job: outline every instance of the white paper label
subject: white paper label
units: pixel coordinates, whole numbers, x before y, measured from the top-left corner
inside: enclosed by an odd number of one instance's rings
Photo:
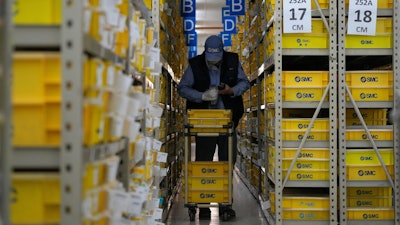
[[[147,116],[146,119],[146,127],[150,128],[154,128],[153,125],[153,118],[149,116]]]
[[[150,211],[152,211],[159,207],[159,198],[152,198],[152,199],[147,201],[146,204],[146,209]]]
[[[108,65],[107,72],[107,86],[113,86],[114,82],[114,78],[115,70],[114,66],[110,65],[109,67]]]
[[[146,201],[146,210],[151,211],[152,211],[156,208],[154,206],[153,199]]]
[[[104,65],[102,64],[98,64],[96,72],[96,85],[97,87],[101,87],[103,83],[103,77]]]
[[[139,35],[139,27],[137,23],[131,22],[130,25],[130,31],[131,43],[136,43],[140,37],[139,37],[138,33]]]
[[[131,217],[139,217],[141,213],[143,204],[143,201],[141,200],[141,196],[137,194],[131,194],[129,201],[128,213],[129,213]]]
[[[154,219],[157,220],[162,218],[163,209],[159,208],[156,208],[154,212]]]
[[[119,32],[123,32],[126,26],[127,18],[125,15],[120,14],[119,16],[118,29]]]
[[[158,117],[154,117],[153,120],[153,127],[155,128],[159,128],[160,126],[161,120],[162,119]]]
[[[110,209],[113,213],[113,217],[116,218],[121,215],[121,212],[124,212],[129,206],[129,194],[123,191],[115,190],[110,190],[109,193],[110,197],[109,204],[109,211]]]
[[[146,137],[146,150],[148,151],[152,150],[153,145],[153,141],[151,137]]]
[[[84,10],[84,32],[87,33],[89,32],[91,22],[91,18],[92,14],[91,10]]]
[[[158,198],[154,198],[152,199],[153,207],[154,208],[158,208],[160,203],[160,199]]]
[[[112,121],[111,134],[114,137],[121,137],[122,135],[124,122],[122,118],[116,117],[114,117]]]
[[[311,23],[311,0],[284,0],[283,5],[283,13],[284,19],[283,17],[284,27],[284,33],[308,33],[312,32]]]
[[[107,21],[109,25],[116,27],[119,25],[119,9],[115,7],[112,7],[107,9]]]
[[[168,153],[162,152],[157,152],[157,162],[166,163],[167,161]]]
[[[94,215],[96,212],[99,207],[99,192],[95,192],[97,193],[93,194],[92,199],[92,211]]]
[[[163,108],[159,107],[161,106],[155,105],[151,105],[153,106],[149,107],[150,113],[152,115],[155,117],[161,117],[163,113]]]
[[[160,170],[160,166],[155,165],[152,167],[152,171],[155,176],[159,176]]]
[[[377,7],[377,0],[350,0],[349,3],[348,22],[347,33],[354,35],[371,35],[371,36],[375,35],[376,31]]]
[[[165,225],[165,223],[160,222],[156,222],[155,225]]]
[[[164,177],[167,176],[167,169],[165,168],[161,168],[160,171],[160,177]]]
[[[154,225],[155,223],[154,215],[147,215],[147,224],[145,225]]]
[[[270,209],[271,208],[270,201],[265,201],[264,204],[265,209]]]
[[[146,201],[148,197],[149,189],[148,187],[144,186],[140,186],[136,188],[136,192],[135,193],[139,195],[140,197],[141,195],[141,199],[142,203]]]
[[[145,148],[145,140],[144,138],[140,138],[135,144],[135,150],[133,160],[135,164],[140,161],[143,160]]]
[[[160,62],[160,49],[158,48],[152,47],[148,50],[150,50],[149,53],[150,58],[151,56],[152,61],[156,62]]]
[[[160,150],[162,146],[163,142],[160,141],[156,139],[153,139],[153,149],[157,151],[161,151]]]
[[[89,197],[85,198],[85,199],[82,204],[82,210],[85,217],[90,217],[91,215],[91,199],[92,198]]]

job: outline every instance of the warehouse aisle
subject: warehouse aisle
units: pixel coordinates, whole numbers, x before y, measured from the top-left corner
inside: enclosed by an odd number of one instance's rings
[[[181,190],[177,195],[173,205],[166,222],[167,225],[179,225],[184,224],[207,225],[217,225],[221,224],[232,225],[244,225],[242,224],[251,225],[266,225],[268,224],[262,213],[261,209],[257,201],[234,171],[233,181],[234,193],[234,199],[233,208],[236,213],[236,217],[230,218],[230,221],[224,221],[219,218],[219,213],[217,208],[212,208],[211,211],[212,211],[211,218],[199,219],[197,214],[196,216],[196,220],[192,222],[190,221],[188,213],[188,209],[183,206],[184,202],[181,195]],[[192,157],[194,154],[194,147],[192,144]],[[217,152],[214,157],[214,160],[217,160]]]
[[[179,193],[176,197],[174,205],[173,205],[166,223],[168,225],[195,224],[196,225],[215,225],[224,224],[235,225],[233,224],[242,225],[244,224],[249,225],[268,225],[263,215],[260,207],[257,202],[257,201],[242,182],[238,176],[234,173],[233,185],[234,187],[234,202],[233,207],[236,212],[236,217],[232,218],[228,221],[223,221],[219,217],[218,209],[216,208],[211,209],[212,213],[210,219],[205,219],[201,218],[200,221],[196,214],[196,219],[194,222],[190,222],[187,208],[183,207],[183,201],[182,197]]]

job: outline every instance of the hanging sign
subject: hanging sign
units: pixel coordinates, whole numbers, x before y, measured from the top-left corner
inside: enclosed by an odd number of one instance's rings
[[[232,44],[231,33],[222,32],[221,31],[220,36],[223,42],[223,44],[225,47],[228,46],[232,46]]]
[[[228,7],[223,7],[221,8],[222,10],[221,9],[222,14],[221,12],[222,16],[222,20],[225,18],[223,17],[230,16],[230,8]]]
[[[348,34],[357,35],[375,35],[376,31],[377,9],[377,0],[350,0],[349,3],[348,21],[347,32]]]
[[[194,57],[197,56],[197,46],[191,46],[189,47],[189,51],[188,53],[189,59]]]
[[[185,34],[190,33],[194,33],[195,31],[195,17],[183,17],[183,33]]]
[[[186,46],[197,46],[197,33],[195,32],[193,33],[191,33],[185,34],[186,44]]]
[[[227,16],[223,17],[223,22],[224,32],[227,33],[233,34],[237,33],[236,28],[236,17],[234,16]]]
[[[196,56],[197,56],[197,52],[192,51],[188,51],[188,58],[190,59]]]
[[[181,12],[180,12],[182,17],[194,17],[196,16],[195,11],[196,13],[196,0],[180,0]]]
[[[312,32],[311,21],[311,0],[283,0],[283,11],[284,33],[308,33]]]
[[[241,15],[245,15],[245,0],[230,0],[230,5],[229,3],[230,9],[230,15],[241,16]]]

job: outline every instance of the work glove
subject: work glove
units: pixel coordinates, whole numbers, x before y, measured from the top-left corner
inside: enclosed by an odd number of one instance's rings
[[[218,98],[218,89],[216,88],[212,88],[208,90],[204,92],[203,92],[202,96],[202,100],[205,101],[216,101]]]

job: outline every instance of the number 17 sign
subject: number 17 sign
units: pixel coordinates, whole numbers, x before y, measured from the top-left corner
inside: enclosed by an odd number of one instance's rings
[[[350,0],[349,3],[348,22],[347,33],[354,35],[371,35],[371,36],[375,35],[376,31],[377,4],[377,0]]]
[[[283,0],[283,11],[284,33],[310,33],[312,29],[311,26],[311,0]]]

